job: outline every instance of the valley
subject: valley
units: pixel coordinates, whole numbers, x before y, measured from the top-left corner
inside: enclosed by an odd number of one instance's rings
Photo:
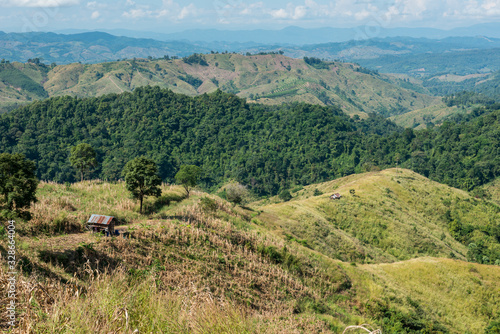
[[[128,0],[121,14],[133,28],[137,22],[170,20],[174,26],[191,19],[189,31],[109,29],[70,29],[63,33],[37,31],[0,33],[0,287],[0,330],[9,333],[204,333],[274,333],[293,334],[346,333],[350,326],[362,326],[371,334],[500,334],[500,41],[495,22],[447,29],[382,26],[368,39],[371,25],[346,28],[323,27],[241,30],[197,29],[204,18],[199,2],[182,8],[172,0],[161,12]],[[266,10],[260,16],[288,22],[339,12],[337,8],[306,0],[305,5]],[[218,16],[211,21],[231,25],[225,11],[246,19],[267,5],[241,3],[213,4]],[[80,9],[94,20],[88,27],[106,22],[107,5],[91,1]],[[34,13],[49,13],[53,3],[29,3],[15,5],[33,7]],[[391,7],[389,13],[407,18],[409,9]],[[355,22],[368,12],[343,13]],[[376,4],[355,3],[372,10]],[[63,12],[77,5],[68,3]]]

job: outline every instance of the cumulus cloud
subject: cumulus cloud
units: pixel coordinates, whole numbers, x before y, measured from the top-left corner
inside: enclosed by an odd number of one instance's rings
[[[7,7],[57,7],[77,5],[79,4],[79,0],[0,0],[0,6]]]
[[[192,3],[187,6],[183,7],[178,15],[178,19],[182,20],[190,16],[192,16],[194,17],[199,15],[201,11],[193,4]]]
[[[462,20],[467,19],[483,19],[485,18],[490,19],[494,17],[500,17],[500,0],[487,0],[479,1],[471,0],[467,1],[451,0],[447,0],[447,8],[443,12],[443,17],[448,18],[453,18]]]
[[[100,15],[99,11],[94,11],[91,15],[91,19],[97,19],[101,16]]]
[[[307,16],[309,10],[309,6],[305,5],[298,5],[296,6],[290,3],[285,7],[287,8],[283,8],[268,10],[268,14],[272,16],[273,18],[278,19],[284,19],[299,20]]]
[[[153,7],[146,5],[136,5],[132,0],[127,0],[127,5],[132,8],[122,13],[123,17],[134,19],[149,18],[160,18],[165,17],[173,21],[177,21],[199,16],[204,14],[204,10],[197,7],[192,3],[186,6],[182,7],[176,2],[172,0],[164,0],[161,5],[157,7]]]
[[[284,9],[280,9],[278,10],[271,10],[270,13],[273,18],[282,19],[288,18],[289,17],[289,13]]]
[[[153,16],[154,12],[150,10],[142,9],[144,8],[138,8],[136,9],[132,9],[123,13],[122,15],[127,18],[135,19],[140,18],[148,17]]]

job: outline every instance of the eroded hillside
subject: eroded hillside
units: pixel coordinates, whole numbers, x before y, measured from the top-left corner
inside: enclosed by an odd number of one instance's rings
[[[333,62],[307,63],[302,59],[296,59],[277,54],[244,56],[239,54],[210,54],[197,56],[191,61],[189,56],[183,59],[159,59],[155,60],[141,59],[91,64],[73,64],[50,67],[43,65],[13,63],[21,74],[36,69],[43,74],[36,78],[32,75],[36,82],[42,86],[49,96],[71,95],[81,97],[92,97],[112,93],[119,93],[147,85],[155,85],[192,96],[210,92],[220,89],[226,92],[234,93],[251,101],[269,104],[280,104],[284,102],[298,101],[322,105],[336,104],[349,114],[363,115],[373,112],[388,116],[401,114],[414,110],[425,108],[440,102],[438,98],[400,87],[387,77],[349,63]],[[18,103],[30,101],[33,97],[21,87],[11,84],[6,86],[19,90],[15,98]],[[3,100],[5,106],[12,104],[9,90],[5,87]]]

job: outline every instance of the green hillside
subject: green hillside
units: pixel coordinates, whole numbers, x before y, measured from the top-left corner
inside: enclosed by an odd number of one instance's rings
[[[276,54],[245,56],[237,54],[202,54],[203,64],[177,59],[170,60],[162,59],[155,60],[141,59],[86,65],[77,63],[68,65],[56,66],[46,73],[46,66],[39,69],[43,74],[36,82],[42,85],[49,96],[68,95],[82,97],[92,97],[112,93],[131,91],[137,87],[148,85],[171,89],[175,92],[194,96],[219,89],[236,94],[251,101],[268,104],[278,104],[295,101],[323,105],[339,105],[346,113],[363,115],[374,112],[387,116],[399,114],[413,110],[425,108],[437,103],[439,99],[407,89],[401,88],[386,77],[365,70],[354,64],[334,62],[325,63],[321,67],[309,65],[301,59],[295,59]],[[20,102],[27,101],[27,97],[20,96]],[[2,90],[0,94],[8,94]]]
[[[435,125],[441,125],[448,117],[448,116],[462,113],[473,110],[472,107],[462,109],[457,106],[452,106],[450,107],[443,103],[439,103],[429,107],[408,112],[403,114],[389,117],[390,120],[401,126],[420,130],[421,129],[425,129],[430,126],[431,127]]]
[[[294,193],[295,199],[286,203],[267,204],[262,202],[249,203],[244,207],[234,206],[216,196],[195,190],[187,200],[181,187],[162,185],[162,198],[145,200],[145,215],[138,214],[138,203],[130,199],[123,183],[89,181],[67,185],[40,183],[37,202],[32,209],[33,219],[29,222],[17,221],[19,266],[18,287],[19,333],[143,332],[190,333],[341,333],[347,325],[369,324],[385,333],[481,333],[498,319],[500,292],[496,283],[500,278],[500,267],[465,262],[459,259],[420,257],[431,254],[447,256],[449,248],[461,259],[465,248],[450,236],[440,218],[431,219],[432,211],[446,209],[459,213],[464,222],[481,211],[489,202],[473,201],[467,193],[432,182],[410,171],[394,169],[348,177],[307,187]],[[89,215],[96,212],[118,217],[120,233],[128,232],[130,236],[109,238],[83,231],[84,223]],[[320,242],[297,240],[301,223],[309,235],[321,231]],[[364,251],[367,257],[354,256],[341,261],[337,253],[327,251],[340,245],[348,255]],[[414,199],[412,189],[431,194],[421,202]],[[336,202],[326,199],[331,189],[345,196]],[[0,270],[0,284],[6,284],[7,274],[3,265]],[[370,236],[378,235],[377,229],[383,229],[376,245]],[[294,228],[293,239],[282,232]],[[366,206],[376,205],[375,212],[367,213]],[[313,196],[313,189],[324,191],[324,195]],[[406,261],[390,263],[399,258],[414,258]],[[349,194],[349,189],[355,189],[355,197]],[[416,245],[416,234],[423,241]],[[328,228],[332,237],[323,235]]]
[[[464,260],[469,256],[467,247],[471,242],[480,243],[484,246],[483,252],[489,263],[493,264],[500,259],[500,234],[497,230],[500,219],[500,208],[492,202],[476,199],[467,193],[429,180],[411,171],[403,169],[390,169],[379,172],[353,175],[325,183],[308,186],[294,193],[291,202],[268,204],[264,200],[259,208],[263,213],[258,218],[287,238],[301,243],[330,257],[346,261],[356,261],[367,263],[406,260],[416,257],[426,256],[458,258]],[[344,197],[340,200],[330,200],[329,195],[338,192]]]
[[[136,88],[133,93],[111,94],[96,98],[57,97],[34,103],[0,117],[0,151],[21,153],[36,163],[38,178],[61,182],[76,180],[76,175],[68,160],[71,147],[85,141],[97,151],[99,167],[92,171],[92,176],[107,180],[117,180],[126,162],[140,155],[150,156],[158,164],[162,179],[171,183],[181,164],[195,164],[203,169],[202,184],[206,189],[215,189],[230,178],[250,186],[252,191],[259,195],[274,195],[298,185],[307,185],[351,174],[391,167],[396,165],[416,171],[436,181],[470,191],[500,176],[497,149],[498,145],[498,128],[500,110],[497,105],[477,109],[453,122],[445,122],[441,127],[425,130],[402,129],[380,116],[372,115],[365,119],[351,118],[335,106],[322,107],[299,103],[270,106],[248,103],[234,95],[220,92],[191,97],[155,87]]]
[[[48,94],[43,87],[43,83],[47,80],[47,73],[51,69],[44,65],[13,63],[8,63],[4,62],[0,64],[0,110],[7,111],[14,109],[19,106],[31,101],[47,98]]]

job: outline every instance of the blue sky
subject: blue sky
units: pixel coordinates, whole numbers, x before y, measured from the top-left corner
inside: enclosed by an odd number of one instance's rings
[[[131,0],[86,1],[80,0],[0,0],[0,31],[49,31],[65,29],[124,29],[166,32],[171,32],[194,28],[243,29],[277,29],[292,25],[304,27],[350,27],[364,25],[378,25],[384,27],[429,27],[445,29],[487,22],[500,22],[500,0],[343,0],[327,1],[311,0],[291,1],[211,0],[206,1],[196,0],[189,1],[171,0],[155,1]]]

